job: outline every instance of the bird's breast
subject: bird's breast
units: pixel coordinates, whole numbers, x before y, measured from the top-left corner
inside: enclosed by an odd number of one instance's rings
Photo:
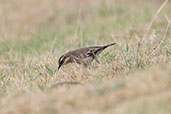
[[[85,65],[86,65],[90,64],[93,60],[93,57],[88,57],[81,59],[81,63]]]

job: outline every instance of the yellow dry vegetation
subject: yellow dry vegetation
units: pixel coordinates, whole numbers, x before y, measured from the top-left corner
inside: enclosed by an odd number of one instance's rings
[[[171,2],[168,0],[103,0],[1,0],[0,3],[0,114],[170,114],[171,110],[171,32]],[[107,44],[113,42],[117,42],[117,45],[106,49],[99,57],[100,64],[95,61],[89,66],[85,67],[75,64],[69,64],[64,66],[58,71],[56,70],[58,65],[58,58],[63,54],[68,51],[82,47]]]

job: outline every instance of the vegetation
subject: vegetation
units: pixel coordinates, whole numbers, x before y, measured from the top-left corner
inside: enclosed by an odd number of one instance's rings
[[[77,113],[82,114],[96,113],[109,114],[157,114],[155,113],[168,114],[171,112],[171,103],[169,102],[171,98],[171,24],[171,2],[167,0],[166,1],[148,0],[141,1],[131,0],[90,0],[84,1],[76,0],[71,0],[67,1],[63,0],[24,0],[14,0],[10,1],[6,0],[0,1],[0,56],[0,114],[64,114],[68,113],[73,114]],[[107,44],[117,41],[116,45],[105,50],[98,59],[99,63],[95,60],[88,68],[75,64],[70,64],[63,67],[58,71],[57,69],[58,63],[58,58],[65,52],[82,47]]]

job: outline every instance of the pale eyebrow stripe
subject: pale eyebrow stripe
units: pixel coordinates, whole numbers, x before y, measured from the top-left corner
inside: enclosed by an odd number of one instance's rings
[[[64,64],[71,58],[67,57],[64,62]]]
[[[59,62],[61,62],[61,61],[64,57],[64,55],[60,57]]]

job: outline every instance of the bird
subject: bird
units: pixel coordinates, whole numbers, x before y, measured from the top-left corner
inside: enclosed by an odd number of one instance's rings
[[[58,64],[58,71],[61,67],[61,66],[65,65],[69,63],[73,63],[82,64],[85,66],[87,66],[95,59],[96,59],[97,56],[105,49],[116,44],[116,41],[115,43],[111,43],[103,46],[95,46],[82,48],[71,51],[68,52],[64,54],[59,58],[58,62],[59,66]]]

